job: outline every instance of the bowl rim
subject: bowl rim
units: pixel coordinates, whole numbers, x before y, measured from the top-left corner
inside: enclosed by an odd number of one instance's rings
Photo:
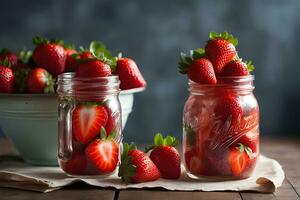
[[[56,97],[59,95],[56,93],[42,93],[38,94],[26,93],[0,93],[0,98],[3,97],[21,97],[19,98],[26,97]],[[125,94],[131,94],[138,93],[142,92],[146,90],[146,87],[138,87],[140,88],[135,88],[126,90],[122,90],[120,91],[120,95]]]

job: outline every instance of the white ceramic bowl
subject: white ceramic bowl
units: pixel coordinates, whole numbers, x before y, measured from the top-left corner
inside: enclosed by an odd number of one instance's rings
[[[3,132],[13,143],[20,154],[27,163],[38,165],[57,165],[57,138],[58,134],[57,121],[57,96],[53,94],[0,94],[0,126]],[[143,91],[146,88],[139,88],[122,91],[119,96],[122,112],[122,128],[124,129],[129,115],[132,110],[134,98],[134,93]]]

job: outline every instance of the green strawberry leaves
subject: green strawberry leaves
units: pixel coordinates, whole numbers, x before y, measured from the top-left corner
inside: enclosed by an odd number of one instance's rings
[[[162,134],[160,133],[156,133],[154,137],[154,145],[149,146],[145,148],[145,152],[147,152],[151,150],[156,147],[163,146],[171,146],[175,147],[178,143],[178,140],[176,138],[169,135],[168,135],[164,138]]]
[[[184,126],[183,126],[186,136],[188,144],[193,145],[194,145],[195,140],[196,138],[196,134],[192,127],[190,125],[184,124]]]
[[[226,40],[230,42],[235,46],[239,45],[238,44],[238,39],[236,38],[232,35],[225,31],[221,33],[211,32],[209,34],[209,39],[211,40],[218,39],[222,39]]]
[[[108,135],[105,128],[103,127],[101,127],[100,134],[100,139],[103,140],[114,140],[116,136],[117,133],[115,129],[113,129],[111,133]]]
[[[115,71],[117,60],[117,58],[113,56],[112,56],[110,52],[102,42],[94,41],[93,41],[90,43],[89,50],[94,56],[107,64],[111,67],[112,71]]]
[[[245,63],[247,66],[248,71],[250,72],[254,71],[255,68],[253,64],[252,65],[252,61],[246,61]]]
[[[245,151],[249,157],[252,153],[253,153],[251,148],[247,146],[242,144],[243,143],[238,143],[237,145],[239,146],[236,147],[241,153]]]
[[[19,51],[18,55],[19,59],[23,62],[22,63],[26,64],[29,63],[30,58],[31,60],[32,55],[32,51],[28,50],[26,50],[25,48],[23,49],[20,51]]]
[[[205,55],[205,50],[202,48],[197,48],[199,49],[192,50],[190,51],[190,55],[186,55],[185,53],[181,53],[180,60],[178,64],[178,68],[180,73],[185,74],[187,73],[189,67],[195,59],[196,60],[200,58],[203,58]]]
[[[55,38],[50,40],[46,38],[43,38],[39,36],[35,36],[32,40],[33,44],[39,46],[37,45],[46,44],[56,44],[64,46],[64,41],[60,39]]]
[[[128,144],[129,143],[124,143],[123,146],[123,150],[121,158],[121,163],[119,167],[118,176],[122,178],[122,182],[123,181],[127,183],[129,183],[131,182],[131,178],[135,176],[136,172],[136,166],[134,165],[132,165],[132,156],[128,156],[128,151],[131,150],[137,149],[136,145],[134,143]]]
[[[1,62],[0,60],[0,65],[4,66],[11,67],[11,64],[8,58],[9,57],[5,57],[5,59]]]

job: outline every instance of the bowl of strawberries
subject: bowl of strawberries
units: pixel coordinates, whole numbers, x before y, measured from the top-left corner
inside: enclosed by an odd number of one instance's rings
[[[36,36],[33,40],[35,47],[33,51],[25,50],[15,53],[7,49],[0,50],[0,127],[3,132],[12,142],[20,154],[27,163],[39,165],[57,165],[57,143],[58,129],[57,125],[58,117],[58,113],[57,109],[58,99],[56,92],[56,82],[58,75],[67,72],[75,72],[80,69],[87,69],[85,73],[96,74],[102,71],[101,64],[105,63],[109,68],[111,75],[118,75],[120,82],[120,91],[119,98],[121,106],[122,118],[122,128],[125,127],[128,117],[132,110],[134,97],[134,93],[145,91],[146,83],[135,61],[129,58],[122,57],[120,54],[116,57],[112,56],[103,43],[94,41],[91,42],[89,48],[81,48],[78,51],[74,46],[65,44],[60,40],[47,40]]]

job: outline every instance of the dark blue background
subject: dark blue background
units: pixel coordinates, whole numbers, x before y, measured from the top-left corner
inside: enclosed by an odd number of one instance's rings
[[[261,111],[261,135],[266,136],[297,136],[298,132],[300,107],[299,71],[300,23],[300,0],[291,0],[213,1],[209,0],[187,1],[172,0],[168,1],[157,0],[147,1],[120,1],[98,0],[86,1],[79,0],[73,1],[42,1],[32,0],[22,1],[10,0],[1,2],[1,10],[0,47],[8,47],[16,50],[26,46],[31,48],[31,38],[37,34],[42,36],[63,38],[68,42],[86,46],[92,40],[101,40],[114,52],[122,51],[125,55],[135,59],[148,82],[148,91],[136,95],[134,110],[129,119],[125,132],[125,139],[140,142],[149,142],[156,131],[181,136],[181,127],[182,109],[187,96],[187,78],[177,73],[177,64],[180,52],[203,46],[210,30],[219,31],[227,30],[239,38],[238,50],[241,57],[253,60],[256,67],[254,74],[256,78],[255,82],[256,88],[255,92],[259,102]]]

